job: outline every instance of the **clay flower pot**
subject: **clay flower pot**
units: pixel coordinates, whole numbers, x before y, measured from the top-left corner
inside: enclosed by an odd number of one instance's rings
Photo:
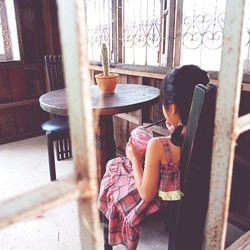
[[[104,76],[103,73],[101,73],[96,75],[95,74],[96,81],[98,85],[102,92],[103,93],[114,93],[117,83],[118,83],[119,75],[114,73],[110,73],[108,76]]]

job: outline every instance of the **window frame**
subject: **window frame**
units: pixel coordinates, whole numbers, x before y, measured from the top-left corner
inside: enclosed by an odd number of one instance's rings
[[[165,58],[165,65],[154,66],[146,65],[127,64],[123,62],[122,56],[124,52],[124,48],[122,45],[122,40],[116,37],[121,37],[122,33],[122,10],[123,0],[112,0],[112,40],[109,40],[111,50],[110,53],[110,58],[114,59],[110,66],[113,68],[119,68],[138,71],[138,69],[146,72],[157,73],[165,73],[164,68],[168,71],[173,68],[179,66],[181,62],[182,35],[183,2],[183,0],[163,0],[168,10],[167,14],[164,18],[164,29],[163,33],[165,36],[163,39],[166,41],[160,49],[161,51],[161,56]],[[218,71],[207,70],[211,79],[218,80]],[[243,78],[243,82],[250,83],[250,73],[244,73]],[[96,65],[101,66],[101,61],[89,61],[90,65]],[[169,23],[168,27],[166,27],[166,23]],[[168,40],[166,37],[168,33]]]
[[[6,7],[6,0],[0,0],[0,7],[2,3],[4,6],[0,12],[0,17],[2,25],[4,22],[5,29],[9,30],[7,31],[8,39],[9,40],[11,45],[10,45],[8,49],[5,43],[4,44],[4,48],[5,52],[4,54],[0,54],[0,64],[3,63],[21,62],[23,57],[22,37],[21,35],[20,24],[19,12],[17,7],[18,5],[18,0],[13,0],[13,4],[15,17],[16,30],[18,43],[19,55],[19,59],[15,59],[14,56],[14,54],[12,48],[13,47],[11,37],[11,29],[9,28],[9,24],[7,12]]]
[[[3,38],[4,54],[0,54],[0,61],[8,61],[13,59],[13,56],[11,46],[8,46],[6,40],[7,39],[11,44],[10,32],[9,28],[7,15],[6,6],[5,0],[0,0],[0,7],[3,6],[0,10],[0,16],[2,27],[2,34]],[[3,33],[6,29],[7,32],[5,34]],[[4,39],[5,35],[8,38]]]

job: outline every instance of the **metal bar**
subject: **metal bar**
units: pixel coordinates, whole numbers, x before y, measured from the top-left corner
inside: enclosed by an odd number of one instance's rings
[[[242,39],[244,19],[245,9],[247,1],[243,1],[227,0],[226,13],[224,28],[224,39],[223,44],[221,70],[219,75],[220,83],[218,86],[218,90],[216,106],[215,125],[215,132],[213,140],[212,171],[211,169],[210,191],[209,204],[207,218],[205,233],[205,250],[220,250],[224,249],[227,222],[231,188],[232,172],[236,135],[235,131],[238,112],[241,86],[241,81],[243,70],[243,58],[241,54],[241,49],[243,48]]]
[[[38,214],[44,212],[50,208],[57,206],[68,201],[76,199],[79,195],[78,185],[71,180],[65,180],[67,181],[54,182],[40,188],[2,202],[0,205],[0,228],[16,223],[28,217],[37,215]],[[82,194],[85,198],[89,197],[89,193],[86,188],[86,193]]]
[[[116,64],[118,61],[118,34],[117,29],[118,29],[117,25],[118,21],[116,20],[118,19],[117,12],[118,14],[116,3],[117,2],[116,0],[112,0],[112,9],[111,13],[112,17],[112,49],[112,53],[114,57],[114,63]]]
[[[240,117],[237,119],[236,134],[237,137],[242,133],[248,130],[250,130],[250,113],[245,115],[244,115]]]
[[[117,20],[116,18],[117,22],[116,24],[117,30],[117,50],[117,62],[124,62],[125,60],[125,49],[122,43],[122,35],[123,37],[122,31],[122,27],[124,22],[123,7],[123,1],[121,0],[117,0],[117,4],[116,8],[117,12],[116,14]]]
[[[69,116],[73,154],[76,176],[76,180],[80,182],[85,179],[88,185],[80,189],[80,198],[86,187],[93,195],[86,203],[81,197],[78,201],[80,226],[80,233],[82,248],[90,250],[95,249],[100,249],[101,230],[99,222],[99,214],[96,205],[97,183],[96,177],[97,173],[96,162],[96,156],[94,134],[94,126],[91,106],[90,85],[90,79],[88,67],[87,48],[86,22],[85,1],[79,0],[70,1],[66,0],[57,0],[58,7],[59,23],[64,63],[64,69],[65,75]]]
[[[165,24],[169,27],[167,27],[168,31],[167,37],[168,41],[166,42],[167,60],[167,65],[165,66],[172,67],[173,65],[174,55],[175,33],[175,27],[176,19],[175,21],[176,12],[176,2],[175,0],[169,2],[169,7],[167,20],[167,24]]]
[[[182,25],[183,13],[183,0],[176,0],[176,7],[175,27],[175,31],[174,44],[173,55],[174,53],[173,62],[173,67],[179,66],[181,62],[181,58],[182,40],[182,33],[183,29]]]

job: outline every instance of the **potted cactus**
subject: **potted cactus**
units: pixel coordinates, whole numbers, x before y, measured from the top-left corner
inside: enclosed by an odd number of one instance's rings
[[[103,93],[114,93],[119,77],[119,75],[114,73],[110,73],[109,66],[109,55],[106,43],[103,43],[101,47],[101,57],[102,61],[103,73],[102,73],[95,75],[96,80],[99,87]]]

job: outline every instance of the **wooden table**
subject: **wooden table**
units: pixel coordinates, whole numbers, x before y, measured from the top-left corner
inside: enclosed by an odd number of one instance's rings
[[[159,89],[154,87],[134,84],[118,84],[114,94],[102,94],[97,85],[91,85],[92,107],[97,122],[96,129],[96,143],[97,153],[98,175],[99,181],[105,172],[106,164],[108,160],[114,158],[116,155],[116,147],[114,138],[113,123],[113,115],[116,114],[134,111],[140,109],[146,105],[151,105],[157,103],[159,100]],[[52,91],[42,95],[39,99],[40,105],[42,109],[50,113],[63,116],[67,116],[67,103],[65,89],[59,89],[61,90]]]

